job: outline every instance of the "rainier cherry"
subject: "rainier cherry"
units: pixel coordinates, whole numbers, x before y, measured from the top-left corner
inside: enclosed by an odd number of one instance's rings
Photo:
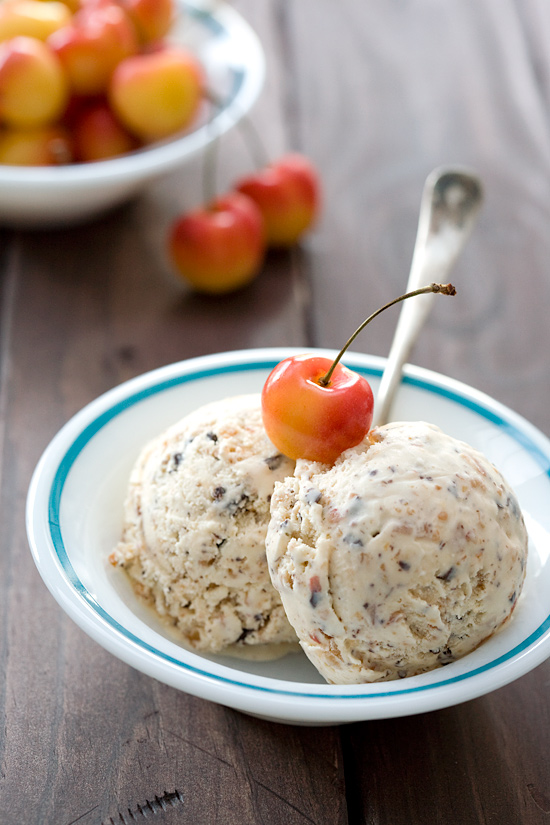
[[[184,214],[173,223],[169,237],[169,249],[172,260],[179,275],[190,283],[197,291],[215,294],[226,293],[247,285],[258,273],[264,258],[264,240],[261,214],[252,200],[241,193],[235,192],[214,199],[209,205]]]
[[[254,199],[264,218],[267,244],[273,246],[291,246],[311,227],[317,217],[320,207],[320,187],[318,173],[310,161],[300,154],[292,153],[284,156],[279,160],[238,181],[235,188]]]
[[[340,360],[351,343],[370,321],[387,308],[410,297],[431,292],[454,295],[456,291],[452,285],[432,284],[401,296],[370,315],[351,336],[334,361],[323,357],[302,355],[285,359],[272,370],[263,387],[261,403],[264,427],[269,438],[278,449],[292,459],[302,458],[332,464],[343,451],[358,444],[367,433],[372,423],[373,409],[373,394],[369,384],[365,378],[341,365]]]
[[[123,126],[118,122],[109,106],[105,102],[99,101],[86,106],[75,116],[72,131],[75,159],[81,162],[101,160],[117,156],[135,150],[138,146],[138,141],[125,130]]]
[[[138,52],[138,44],[136,32],[128,16],[122,8],[113,2],[100,5],[85,5],[73,17],[70,23],[54,32],[48,39],[48,44],[57,55],[62,64],[73,93],[79,95],[98,95],[106,92],[113,70],[121,61]]]
[[[0,41],[5,41],[20,35],[34,37],[44,41],[49,35],[69,22],[71,17],[71,13],[67,5],[56,0],[48,2],[40,2],[40,0],[5,0],[0,5]]]
[[[22,129],[7,129],[0,131],[0,164],[31,166],[50,166],[66,164],[71,162],[73,158],[72,143],[68,134],[61,125],[51,125]]]
[[[175,17],[176,8],[174,0],[120,0],[123,7],[127,12],[135,27],[142,45],[158,42],[169,32]]]
[[[110,104],[117,117],[130,132],[142,140],[148,142],[168,137],[189,125],[197,113],[204,96],[204,73],[201,63],[188,49],[174,45],[132,56],[118,63],[110,79],[108,94]]]
[[[331,366],[331,360],[323,357],[302,355],[291,357],[279,363],[269,375],[262,392],[262,411],[264,426],[268,437],[280,451],[292,459],[305,458],[331,464],[342,451],[360,442],[371,425],[373,412],[373,394],[370,386],[364,377],[338,364],[328,385],[321,383]]]
[[[44,42],[32,37],[18,36],[0,44],[0,117],[5,125],[19,129],[39,127],[50,125],[62,114],[68,99],[68,85],[61,64],[56,56]]]

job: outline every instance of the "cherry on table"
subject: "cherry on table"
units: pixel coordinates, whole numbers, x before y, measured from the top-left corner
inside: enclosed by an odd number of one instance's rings
[[[170,255],[177,273],[200,293],[222,294],[241,288],[253,280],[260,270],[264,259],[265,249],[262,217],[253,201],[241,193],[234,192],[213,199],[209,204],[181,215],[173,223],[169,233],[168,243]]]
[[[298,153],[289,153],[236,182],[235,188],[253,199],[259,207],[264,219],[267,245],[277,247],[288,247],[296,243],[306,230],[311,228],[319,214],[321,197],[319,175],[311,160]]]

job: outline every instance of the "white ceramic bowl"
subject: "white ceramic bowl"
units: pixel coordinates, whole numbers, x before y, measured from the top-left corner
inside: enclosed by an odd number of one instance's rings
[[[130,470],[142,444],[200,404],[243,392],[259,391],[271,367],[296,349],[265,349],[220,354],[177,363],[128,381],[92,402],[65,425],[46,450],[35,471],[28,495],[27,528],[32,553],[43,579],[58,602],[84,631],[124,662],[178,689],[265,718],[292,723],[323,725],[412,714],[450,706],[497,689],[529,671],[550,655],[550,477],[550,441],[529,423],[484,394],[434,373],[408,366],[396,400],[395,418],[428,420],[485,452],[516,490],[531,538],[525,587],[510,624],[465,658],[429,673],[392,682],[354,686],[326,685],[302,653],[293,653],[278,661],[256,662],[189,652],[136,600],[123,572],[113,569],[106,559],[120,536],[123,500]],[[368,376],[375,392],[385,361],[368,355],[346,354],[346,364]]]
[[[257,36],[239,14],[221,0],[209,3],[196,0],[179,0],[179,13],[168,40],[187,46],[197,55],[206,71],[208,87],[223,103],[209,122],[204,119],[194,128],[178,137],[154,144],[123,156],[103,161],[52,167],[25,167],[0,165],[0,224],[12,226],[40,227],[66,225],[81,222],[125,201],[139,192],[151,181],[179,167],[202,150],[218,135],[225,133],[247,113],[255,101],[263,85],[265,73],[264,53]]]

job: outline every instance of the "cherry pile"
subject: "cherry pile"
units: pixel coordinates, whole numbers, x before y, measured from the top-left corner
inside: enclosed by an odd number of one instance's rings
[[[102,160],[123,154],[181,131],[192,123],[204,98],[204,72],[199,60],[187,49],[170,45],[165,40],[175,17],[174,0],[4,0],[0,6],[0,163],[11,165],[55,165]]]

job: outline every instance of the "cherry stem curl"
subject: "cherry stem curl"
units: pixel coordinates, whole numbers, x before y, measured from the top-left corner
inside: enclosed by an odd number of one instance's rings
[[[441,284],[433,283],[404,294],[391,301],[383,306],[366,318],[350,337],[338,354],[327,373],[318,380],[319,385],[326,387],[329,385],[334,371],[346,351],[355,339],[370,322],[381,313],[390,307],[409,298],[424,294],[435,293],[452,296],[456,295],[456,288],[451,284]]]

